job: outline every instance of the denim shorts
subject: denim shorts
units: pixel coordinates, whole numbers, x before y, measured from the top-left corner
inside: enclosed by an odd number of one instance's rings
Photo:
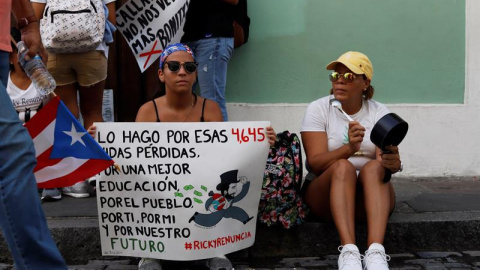
[[[71,84],[76,82],[81,86],[90,86],[106,79],[107,75],[107,59],[102,51],[98,51],[94,50],[94,51],[79,53],[48,53],[48,60],[47,67],[59,86]]]
[[[317,174],[316,176],[313,172],[308,172],[308,173],[305,177],[303,182],[301,186],[300,192],[302,196],[305,196],[306,191],[310,183],[316,178],[317,178]]]

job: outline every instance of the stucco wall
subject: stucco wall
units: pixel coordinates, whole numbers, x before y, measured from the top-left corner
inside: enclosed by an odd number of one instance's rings
[[[463,103],[456,104],[442,103],[433,104],[419,103],[401,103],[387,104],[391,111],[396,113],[408,122],[410,127],[407,136],[400,146],[402,159],[405,166],[402,176],[474,176],[480,174],[480,120],[479,116],[480,102],[480,33],[480,1],[474,0],[466,0],[465,12],[465,65],[463,94],[464,98]],[[247,103],[229,103],[228,108],[231,121],[254,120],[270,120],[275,129],[279,131],[287,129],[298,133],[307,103],[281,103],[259,104],[250,101]],[[443,74],[438,74],[437,79],[442,79]],[[431,91],[436,91],[432,87]]]

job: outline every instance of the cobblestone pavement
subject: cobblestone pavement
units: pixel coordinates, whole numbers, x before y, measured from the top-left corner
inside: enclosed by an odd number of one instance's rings
[[[413,254],[409,253],[401,254],[390,254],[391,259],[389,263],[391,270],[400,269],[404,270],[409,269],[480,269],[480,251],[465,251],[461,252],[420,252]],[[264,259],[258,259],[251,261],[232,260],[236,270],[297,270],[328,269],[337,269],[337,263],[338,255],[329,255],[322,257],[298,258]],[[103,257],[97,260],[92,260],[83,265],[73,265],[69,266],[69,270],[129,270],[137,269],[137,259],[129,258]],[[165,262],[162,270],[201,270],[206,269],[202,264],[198,263],[194,264],[188,263]],[[10,270],[15,269],[10,265],[0,264],[0,270]]]

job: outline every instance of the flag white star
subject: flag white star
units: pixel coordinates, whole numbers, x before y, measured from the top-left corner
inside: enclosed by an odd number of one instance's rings
[[[72,126],[71,131],[62,131],[66,134],[69,135],[72,139],[70,146],[71,145],[78,141],[79,142],[85,146],[86,146],[83,140],[81,139],[83,135],[84,135],[88,132],[77,132],[77,131],[73,123],[72,122]]]

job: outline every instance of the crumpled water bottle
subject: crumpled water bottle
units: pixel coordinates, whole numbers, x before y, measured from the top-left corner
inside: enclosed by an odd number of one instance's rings
[[[33,59],[26,61],[24,57],[28,51],[28,49],[23,41],[19,41],[17,44],[18,52],[18,56],[19,62],[27,75],[31,80],[34,84],[37,91],[40,95],[45,96],[53,92],[56,87],[56,83],[53,77],[48,71],[41,58],[37,53]]]

